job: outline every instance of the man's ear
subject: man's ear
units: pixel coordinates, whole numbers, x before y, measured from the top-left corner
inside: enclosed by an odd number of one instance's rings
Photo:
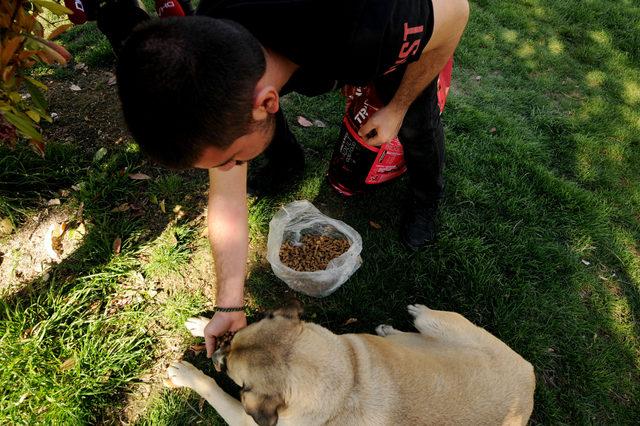
[[[278,418],[278,409],[284,406],[284,399],[279,395],[266,395],[256,394],[253,392],[247,392],[242,394],[242,404],[246,413],[250,415],[259,426],[273,426],[277,424]]]
[[[279,94],[274,86],[265,86],[257,90],[254,95],[254,98],[252,114],[255,121],[261,121],[266,119],[269,114],[275,114],[279,109]]]

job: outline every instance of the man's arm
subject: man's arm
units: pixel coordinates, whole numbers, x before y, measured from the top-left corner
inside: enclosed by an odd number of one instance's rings
[[[371,145],[378,146],[389,141],[397,136],[408,108],[418,96],[438,75],[454,52],[467,24],[469,13],[468,0],[433,0],[434,27],[432,36],[418,60],[408,65],[399,87],[389,104],[374,114],[362,127],[359,133],[362,138],[369,134],[375,129],[377,133],[366,141]]]
[[[210,189],[208,203],[208,230],[215,266],[217,287],[216,298],[216,305],[223,307],[234,307],[243,306],[244,302],[243,298],[248,247],[248,213],[246,197],[246,187],[247,163],[233,167],[227,171],[222,171],[214,168],[209,170],[210,182]],[[217,312],[204,330],[207,356],[211,357],[215,348],[215,338],[228,331],[234,331],[246,326],[246,320],[244,312],[235,312],[229,313]]]

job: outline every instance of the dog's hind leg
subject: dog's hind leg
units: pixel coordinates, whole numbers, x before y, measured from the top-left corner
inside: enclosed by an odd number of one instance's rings
[[[194,317],[187,319],[185,323],[185,327],[189,330],[194,337],[204,337],[204,329],[210,320],[205,317]]]
[[[398,334],[402,333],[401,331],[397,330],[391,326],[386,324],[382,324],[375,328],[375,330],[377,335],[384,337],[389,336],[394,334]]]
[[[229,425],[236,425],[255,424],[244,410],[240,402],[222,390],[212,378],[206,375],[191,364],[185,361],[179,361],[171,364],[167,370],[167,375],[169,380],[169,384],[174,387],[187,387],[193,390],[209,402],[209,403]]]
[[[416,304],[407,306],[408,311],[414,318],[414,325],[419,332],[424,335],[433,338],[464,343],[470,343],[477,342],[478,334],[483,334],[484,330],[477,327],[461,315],[454,312],[433,310],[423,305]]]

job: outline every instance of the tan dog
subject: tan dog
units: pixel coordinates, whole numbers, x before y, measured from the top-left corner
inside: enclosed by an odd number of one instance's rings
[[[207,400],[230,425],[352,425],[469,425],[526,424],[532,411],[535,380],[532,366],[500,340],[456,313],[432,310],[422,305],[410,305],[407,310],[415,319],[414,325],[420,333],[401,332],[383,324],[376,329],[378,336],[363,334],[336,335],[319,325],[300,321],[298,308],[281,309],[262,320],[239,331],[225,351],[218,350],[214,356],[219,366],[226,367],[227,373],[241,388],[241,403],[225,393],[212,379],[185,361],[174,363],[167,371],[172,384],[191,388]],[[194,318],[186,322],[193,335],[201,336],[208,319]]]

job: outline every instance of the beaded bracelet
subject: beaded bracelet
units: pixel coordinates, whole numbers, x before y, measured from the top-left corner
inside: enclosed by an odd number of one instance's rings
[[[213,310],[215,311],[213,312],[241,312],[245,310],[245,308],[244,306],[236,307],[223,307],[215,306]]]

